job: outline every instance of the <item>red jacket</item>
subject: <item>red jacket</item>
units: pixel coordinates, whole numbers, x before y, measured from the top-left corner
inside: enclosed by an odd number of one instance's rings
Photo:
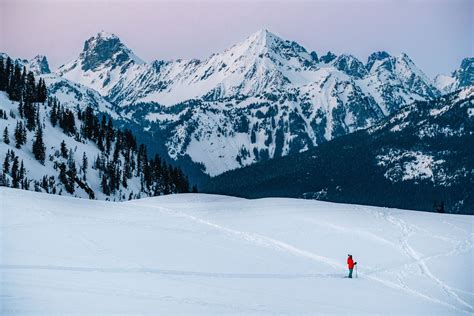
[[[349,269],[353,269],[354,267],[354,262],[352,258],[353,257],[348,257],[347,261],[348,267]]]

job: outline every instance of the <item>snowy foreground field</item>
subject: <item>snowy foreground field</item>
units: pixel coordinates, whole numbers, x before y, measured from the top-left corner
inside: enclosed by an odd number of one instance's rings
[[[4,188],[0,188],[0,314],[155,314],[298,314],[354,314],[383,313],[411,315],[430,314],[474,314],[474,271],[473,251],[474,217],[449,215],[291,199],[273,199],[247,200],[213,195],[189,194],[152,198],[122,203],[116,203],[69,198]],[[347,279],[345,260],[350,252],[359,263],[357,279]]]

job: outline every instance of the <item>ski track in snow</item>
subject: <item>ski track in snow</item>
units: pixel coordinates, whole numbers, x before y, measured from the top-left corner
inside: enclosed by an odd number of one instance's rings
[[[399,239],[400,247],[407,256],[413,260],[413,262],[409,264],[405,264],[404,267],[408,267],[415,264],[419,267],[421,272],[425,275],[445,292],[450,297],[462,305],[465,309],[461,309],[445,301],[439,300],[412,288],[408,287],[403,281],[401,277],[398,277],[401,286],[387,280],[383,280],[369,274],[380,271],[373,271],[368,274],[361,273],[369,278],[388,285],[389,286],[402,289],[431,301],[447,306],[457,311],[470,314],[474,312],[473,306],[462,299],[457,295],[455,291],[464,292],[467,294],[474,295],[474,293],[471,293],[450,287],[432,274],[425,262],[428,259],[444,255],[448,255],[459,251],[456,248],[449,252],[429,257],[424,257],[424,258],[409,245],[408,240],[414,230],[427,231],[412,224],[408,224],[401,219],[394,218],[392,211],[382,212],[377,212],[375,213],[357,206],[356,208],[372,214],[377,217],[381,217],[399,228],[403,235]],[[472,248],[473,246],[472,242],[468,242],[468,248]],[[467,233],[464,229],[463,232]]]
[[[338,261],[287,242],[284,238],[276,238],[263,234],[229,227],[203,217],[193,210],[183,211],[178,207],[172,208],[132,201],[115,204],[116,216],[110,216],[102,211],[96,213],[76,212],[30,207],[23,209],[28,219],[28,212],[36,212],[40,217],[25,225],[16,221],[6,225],[0,225],[1,229],[24,228],[28,225],[49,225],[51,220],[57,218],[67,226],[60,227],[65,233],[65,237],[87,249],[89,256],[108,260],[104,265],[86,264],[30,264],[0,263],[0,273],[14,273],[16,278],[6,281],[4,285],[42,288],[46,287],[55,290],[124,297],[202,306],[215,310],[240,313],[279,313],[288,305],[284,304],[279,307],[257,302],[245,306],[228,302],[219,302],[207,297],[196,295],[182,297],[173,293],[169,295],[153,288],[146,289],[118,288],[94,282],[94,272],[99,277],[109,274],[138,275],[156,275],[165,280],[174,280],[183,284],[192,284],[225,293],[243,293],[249,295],[264,297],[280,297],[283,302],[289,298],[278,292],[267,293],[261,289],[244,288],[213,280],[282,280],[341,279],[347,265]],[[193,225],[186,225],[167,226],[160,223],[161,216],[156,216],[156,211],[165,215],[199,224],[230,238],[255,246],[273,250],[327,265],[335,273],[291,273],[291,270],[280,273],[244,273],[236,271],[207,272],[184,269],[167,269],[154,266],[144,266],[127,257],[127,261],[99,241],[87,235],[80,225],[91,223],[98,227],[103,223],[153,231],[166,230],[175,233],[198,232]],[[351,229],[324,219],[314,223],[335,232],[353,234],[398,251],[409,260],[408,262],[372,268],[368,267],[359,273],[360,280],[373,281],[383,286],[444,307],[456,313],[470,314],[474,312],[472,301],[474,293],[449,286],[438,277],[429,269],[427,261],[436,258],[440,258],[472,251],[473,245],[473,233],[448,221],[443,221],[463,235],[470,236],[470,240],[451,239],[441,235],[433,235],[426,229],[405,221],[402,215],[406,213],[389,209],[377,211],[373,208],[354,206],[354,211],[364,213],[393,225],[395,234],[381,235],[359,227]],[[432,252],[427,256],[417,252],[409,242],[415,233],[437,238],[448,245],[450,251]],[[419,288],[406,282],[408,276],[413,276],[412,267],[417,267],[422,277],[447,295],[433,294],[429,287]],[[71,280],[55,277],[51,282],[48,278],[49,272],[61,274],[74,272],[76,276],[84,274],[83,282],[78,284]],[[320,301],[295,296],[291,298],[301,303],[327,305],[322,297]],[[6,293],[0,295],[0,300],[22,300],[20,296],[10,297]],[[352,312],[344,306],[334,306],[334,310],[344,313]],[[395,281],[380,275],[386,272],[394,273]],[[131,217],[123,216],[132,209],[135,215]],[[29,271],[43,271],[43,273],[26,273]],[[205,217],[214,213],[207,211]],[[45,256],[40,251],[37,255]]]
[[[425,275],[441,288],[442,288],[447,295],[455,300],[468,309],[463,312],[473,313],[474,311],[473,306],[469,304],[462,299],[456,294],[454,289],[449,286],[433,275],[428,267],[425,262],[426,259],[423,259],[420,254],[416,251],[409,245],[408,240],[413,230],[419,228],[412,224],[408,224],[404,221],[402,219],[398,219],[389,214],[387,217],[388,221],[401,228],[403,235],[400,240],[402,248],[403,248],[407,255],[416,261],[422,272]],[[450,304],[453,308],[458,309],[458,308]]]
[[[161,207],[152,207],[175,215],[181,217],[186,218],[200,224],[206,225],[211,227],[228,235],[235,236],[245,241],[256,245],[289,253],[302,257],[305,257],[328,265],[333,268],[340,269],[345,267],[335,260],[322,256],[320,256],[309,251],[301,249],[281,241],[263,235],[231,229],[221,225],[216,224],[207,220],[201,219],[195,216],[167,208]]]
[[[359,275],[380,283],[391,288],[401,290],[420,297],[435,303],[448,307],[460,312],[471,314],[474,310],[472,306],[463,300],[454,292],[455,290],[444,283],[433,275],[425,264],[425,260],[408,244],[408,239],[410,235],[411,229],[402,219],[396,219],[389,213],[381,215],[387,220],[401,229],[403,236],[400,241],[402,250],[420,267],[424,274],[428,277],[444,290],[448,295],[466,307],[466,310],[460,309],[454,305],[447,302],[432,297],[419,291],[409,287],[400,279],[401,286],[391,281],[381,279],[369,274],[359,272]],[[163,207],[150,206],[153,208],[173,214],[176,216],[186,218],[198,223],[212,227],[229,235],[232,235],[259,246],[276,249],[282,251],[298,256],[324,263],[336,269],[342,269],[346,266],[332,259],[318,255],[306,250],[301,249],[281,241],[263,235],[235,230],[211,222],[182,212]],[[375,239],[389,244],[393,246],[395,244],[383,238],[376,237]]]
[[[62,271],[89,272],[118,273],[147,273],[177,276],[188,276],[210,278],[224,278],[247,279],[290,279],[313,278],[341,278],[341,274],[287,274],[265,273],[221,273],[190,271],[174,270],[154,268],[146,268],[142,267],[130,268],[91,267],[58,266],[46,265],[0,265],[0,269],[7,270],[39,270]]]

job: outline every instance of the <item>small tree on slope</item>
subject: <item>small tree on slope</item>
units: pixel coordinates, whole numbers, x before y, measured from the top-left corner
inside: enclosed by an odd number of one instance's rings
[[[45,159],[45,146],[43,140],[43,134],[42,130],[41,125],[38,125],[35,136],[35,141],[34,139],[32,150],[35,157],[40,163],[44,165]]]

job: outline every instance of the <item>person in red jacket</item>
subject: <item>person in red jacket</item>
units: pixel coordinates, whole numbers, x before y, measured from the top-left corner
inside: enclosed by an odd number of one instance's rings
[[[349,274],[348,278],[352,278],[352,275],[354,267],[354,266],[358,263],[353,261],[352,255],[349,254],[348,257],[347,262],[349,270]]]

